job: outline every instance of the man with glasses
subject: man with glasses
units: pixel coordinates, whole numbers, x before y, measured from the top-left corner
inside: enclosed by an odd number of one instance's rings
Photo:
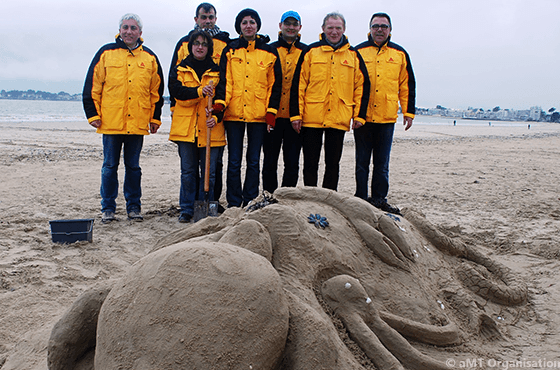
[[[213,38],[213,53],[212,58],[215,64],[219,64],[222,51],[230,42],[229,33],[223,31],[216,25],[217,19],[217,12],[214,6],[210,3],[204,2],[197,6],[194,19],[195,23],[195,28],[189,32],[189,34],[180,39],[177,44],[172,57],[170,72],[189,54],[188,49],[188,42],[191,35],[195,32],[201,30],[207,32]],[[223,186],[223,158],[219,157],[217,162],[213,201],[219,201]],[[175,99],[170,92],[170,103],[172,115],[175,107]],[[219,204],[219,213],[223,212],[224,208]],[[219,82],[215,80],[215,85]]]
[[[365,199],[376,207],[386,212],[400,214],[399,208],[388,204],[387,199],[389,184],[389,164],[394,128],[398,115],[399,102],[404,116],[403,124],[406,131],[411,127],[415,114],[415,94],[416,84],[410,59],[408,53],[400,46],[390,41],[392,27],[389,15],[382,13],[376,13],[371,18],[368,40],[356,46],[364,61],[368,71],[371,87],[365,125],[358,123],[354,129],[356,164],[355,176],[356,180],[356,196]],[[371,196],[368,198],[368,183],[370,160],[373,155],[373,170],[371,188]]]
[[[301,18],[297,12],[290,10],[282,15],[279,25],[280,31],[278,35],[278,40],[270,45],[277,50],[282,68],[282,93],[274,129],[266,134],[263,145],[264,158],[263,169],[263,189],[272,193],[278,188],[278,161],[281,148],[283,152],[284,169],[281,187],[295,187],[298,181],[300,152],[301,148],[301,137],[293,128],[290,122],[289,110],[290,92],[294,72],[299,58],[303,50],[307,48],[306,44],[300,42]]]

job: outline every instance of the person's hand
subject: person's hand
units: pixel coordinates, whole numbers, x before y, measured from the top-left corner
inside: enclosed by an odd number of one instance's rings
[[[266,117],[267,131],[269,132],[274,129],[275,125],[275,115],[272,113],[267,111],[265,119]]]
[[[354,120],[353,119],[352,128],[354,130],[363,126],[364,124],[358,121]]]
[[[223,106],[225,105],[221,104],[217,103],[219,104],[213,104],[212,107],[212,111],[216,113],[219,113],[223,111],[225,107]]]
[[[410,129],[411,125],[412,127],[413,122],[413,118],[405,116],[403,120],[403,124],[405,127],[405,131],[409,129]]]
[[[99,120],[95,120],[91,122],[90,121],[90,125],[96,128],[99,128],[101,125],[101,120],[97,119]]]
[[[212,128],[215,127],[216,123],[216,121],[214,117],[215,116],[211,116],[207,119],[206,124],[208,128]]]
[[[204,96],[209,97],[213,97],[214,95],[214,88],[213,84],[208,84],[202,88],[202,92]]]
[[[160,125],[154,123],[150,123],[150,133],[153,134],[157,133],[158,129],[159,129]]]
[[[302,120],[295,120],[291,122],[292,124],[293,129],[299,134],[301,130],[302,124]]]

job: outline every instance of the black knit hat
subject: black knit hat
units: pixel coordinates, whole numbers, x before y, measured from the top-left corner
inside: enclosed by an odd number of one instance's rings
[[[261,21],[260,17],[256,11],[252,9],[248,8],[241,10],[241,12],[236,16],[235,23],[235,29],[239,35],[240,33],[241,35],[241,27],[240,29],[241,21],[247,16],[249,16],[255,20],[257,24],[257,33],[260,29],[261,27]]]

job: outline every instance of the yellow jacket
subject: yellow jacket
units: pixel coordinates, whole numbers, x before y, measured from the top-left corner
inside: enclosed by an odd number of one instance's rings
[[[161,126],[161,111],[163,104],[163,79],[161,67],[155,54],[149,49],[141,44],[143,40],[139,39],[140,46],[131,51],[117,34],[116,42],[103,46],[96,54],[89,68],[83,90],[83,103],[85,112],[89,122],[101,119],[101,125],[96,132],[103,134],[119,134],[148,135],[150,122]]]
[[[290,44],[283,39],[280,32],[278,36],[278,41],[271,43],[270,45],[277,50],[281,62],[282,74],[282,92],[278,111],[277,118],[283,118],[287,119],[290,117],[289,112],[290,90],[291,89],[293,76],[300,56],[303,50],[307,48],[306,44],[300,42],[300,36],[298,35],[295,41]]]
[[[398,116],[399,100],[404,116],[415,118],[415,109],[416,83],[409,56],[402,47],[388,40],[383,46],[377,46],[368,33],[368,40],[355,47],[362,56],[367,68],[371,84],[371,91],[367,113],[367,122],[384,123],[395,123]]]
[[[321,40],[310,45],[308,50],[302,53],[293,80],[290,103],[290,121],[303,120],[302,127],[323,128],[333,128],[349,132],[351,119],[365,123],[367,103],[369,98],[369,79],[362,59],[358,52],[350,46],[345,35],[343,43],[339,48],[335,49],[327,43],[324,34],[321,34]]]
[[[266,122],[265,116],[268,111],[276,115],[279,104],[282,85],[282,73],[277,51],[267,44],[269,40],[268,36],[257,35],[256,40],[249,42],[241,37],[232,41],[224,50],[220,62],[220,83],[217,88],[215,103],[223,104],[226,108],[224,115],[224,121],[258,122]]]
[[[216,84],[219,82],[219,75],[218,66],[212,62],[209,69],[205,71],[200,80],[189,62],[189,57],[176,66],[171,70],[169,80],[169,90],[176,98],[176,103],[172,119],[169,140],[176,141],[194,142],[197,137],[197,147],[205,147],[207,134],[206,117],[207,98],[202,95],[202,87],[208,85],[211,80]],[[217,116],[213,116],[218,124],[211,129],[211,147],[225,146],[226,142],[224,126],[219,120]]]

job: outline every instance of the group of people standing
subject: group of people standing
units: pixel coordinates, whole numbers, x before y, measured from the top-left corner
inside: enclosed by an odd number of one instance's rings
[[[324,146],[325,170],[322,187],[337,190],[345,132],[353,129],[356,145],[356,195],[386,212],[399,213],[399,209],[386,203],[389,186],[389,156],[400,102],[406,131],[411,127],[415,112],[415,81],[409,57],[404,49],[390,41],[391,18],[383,12],[371,16],[368,40],[355,47],[350,45],[345,35],[346,21],[342,14],[334,12],[325,16],[319,41],[306,45],[300,41],[301,16],[291,9],[280,17],[278,40],[271,43],[268,36],[259,34],[262,19],[254,9],[243,9],[235,18],[235,29],[240,37],[232,39],[216,25],[217,12],[213,4],[203,3],[196,8],[195,28],[178,42],[172,57],[168,84],[171,101],[172,119],[169,139],[177,144],[181,165],[180,222],[191,222],[195,200],[203,198],[206,154],[209,145],[210,161],[208,198],[218,201],[223,189],[223,152],[227,144],[226,198],[228,207],[243,207],[258,196],[260,180],[260,154],[264,153],[262,172],[263,189],[271,193],[278,188],[278,158],[283,151],[284,169],[281,186],[297,186],[299,174],[300,152],[303,152],[303,182],[305,186],[317,186],[321,151]],[[163,85],[162,70],[156,55],[142,43],[142,21],[136,14],[122,16],[116,42],[101,47],[90,65],[83,91],[84,107],[89,123],[103,134],[103,160],[101,187],[102,222],[115,221],[116,199],[118,192],[117,170],[122,147],[125,167],[124,193],[128,219],[142,221],[139,155],[145,134],[156,133],[161,124],[161,109],[163,105]],[[245,136],[247,145],[245,179],[240,178]],[[373,171],[370,195],[368,189],[369,168],[373,157]]]

